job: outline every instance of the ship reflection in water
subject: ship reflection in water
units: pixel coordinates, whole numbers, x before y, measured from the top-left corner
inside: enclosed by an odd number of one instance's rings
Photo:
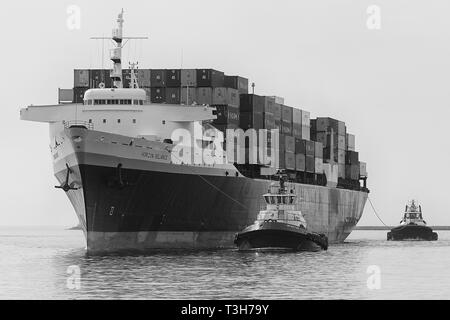
[[[45,299],[226,299],[406,299],[450,298],[450,278],[446,276],[446,266],[450,265],[450,231],[441,231],[439,242],[389,242],[385,240],[386,231],[354,231],[345,244],[331,245],[329,250],[315,253],[303,252],[292,253],[240,252],[236,250],[208,251],[161,251],[145,255],[124,255],[90,256],[85,253],[82,231],[27,229],[0,229],[0,253],[2,260],[0,267],[0,299],[24,298]],[[81,276],[79,289],[68,289],[67,280],[72,274],[67,273],[70,266],[79,267]],[[368,278],[373,275],[371,266],[376,266],[380,272],[380,289],[368,288]]]

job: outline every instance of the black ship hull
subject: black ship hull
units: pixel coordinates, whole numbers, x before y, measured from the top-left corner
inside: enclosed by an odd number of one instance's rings
[[[263,222],[259,225],[254,225],[247,228],[243,231],[237,234],[234,242],[240,251],[251,250],[273,250],[312,251],[328,250],[328,241],[326,236],[310,232],[304,229],[291,226],[277,222]]]
[[[387,240],[394,241],[420,240],[423,241],[434,241],[438,240],[438,234],[430,228],[426,226],[421,226],[413,224],[409,224],[404,226],[400,226],[392,229],[387,235]]]

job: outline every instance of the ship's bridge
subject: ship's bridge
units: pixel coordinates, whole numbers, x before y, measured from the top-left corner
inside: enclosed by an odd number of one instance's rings
[[[146,94],[145,90],[141,89],[131,88],[103,88],[99,89],[91,89],[87,90],[84,96],[84,105],[141,105],[145,104],[146,98]]]

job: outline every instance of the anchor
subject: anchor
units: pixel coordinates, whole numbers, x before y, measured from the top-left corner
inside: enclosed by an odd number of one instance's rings
[[[66,192],[67,192],[70,190],[78,190],[79,188],[74,187],[75,183],[73,181],[70,185],[69,182],[69,177],[72,172],[73,174],[73,172],[70,168],[68,164],[66,162],[67,171],[66,178],[65,182],[61,185],[59,186],[55,186],[55,188],[62,189]]]

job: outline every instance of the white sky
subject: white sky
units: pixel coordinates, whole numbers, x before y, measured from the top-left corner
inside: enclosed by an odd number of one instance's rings
[[[386,224],[398,224],[406,201],[414,197],[422,203],[425,219],[432,225],[450,225],[450,216],[447,211],[450,171],[447,166],[450,158],[448,135],[450,95],[450,18],[450,2],[446,0],[372,0],[341,0],[281,1],[242,0],[86,1],[27,1],[17,0],[3,5],[0,14],[3,46],[0,55],[4,70],[0,82],[2,107],[0,131],[0,177],[0,225],[74,225],[77,221],[72,208],[63,191],[52,188],[57,182],[53,176],[47,125],[19,121],[19,109],[30,104],[54,104],[57,99],[57,87],[68,88],[73,86],[73,68],[110,67],[110,61],[101,59],[101,43],[88,37],[109,35],[121,8],[125,8],[125,34],[131,36],[147,35],[151,40],[132,43],[124,54],[140,61],[140,68],[165,68],[180,67],[182,50],[184,68],[213,68],[247,77],[256,84],[256,94],[285,96],[287,104],[308,109],[312,116],[330,116],[345,121],[349,132],[356,134],[356,144],[362,160],[368,162],[370,196]],[[66,25],[68,6],[73,4],[81,7],[81,30],[69,30]],[[381,30],[369,30],[366,25],[368,6],[375,4],[381,8]],[[380,225],[367,203],[360,225]]]

